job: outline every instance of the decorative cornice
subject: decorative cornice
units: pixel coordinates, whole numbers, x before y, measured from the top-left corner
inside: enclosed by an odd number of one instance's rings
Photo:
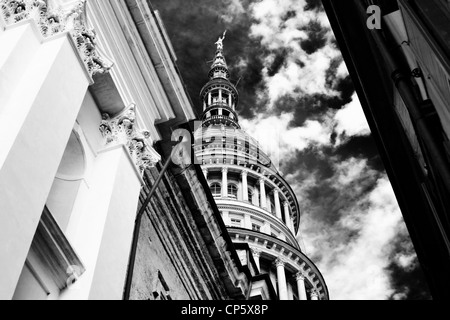
[[[249,208],[241,204],[239,200],[217,199],[217,204],[220,210],[232,210],[239,213],[247,213],[254,216],[267,222],[272,226],[276,227],[277,231],[279,231],[284,234],[286,238],[285,242],[295,246],[297,243],[292,233],[286,225],[274,215],[263,209],[250,203],[245,204],[253,206]],[[238,203],[223,203],[223,201],[233,201]]]
[[[106,140],[106,145],[115,144],[124,144],[127,148],[131,157],[142,174],[146,168],[153,167],[161,160],[161,157],[153,148],[149,140],[151,134],[146,130],[138,130],[136,123],[136,107],[133,103],[121,114],[113,118],[106,114],[103,115],[103,119],[100,126],[100,130],[103,136]]]
[[[87,0],[80,0],[73,5],[68,9],[64,9],[60,6],[55,9],[48,0],[0,0],[0,12],[8,25],[14,24],[23,20],[32,19],[36,22],[43,37],[45,38],[65,32],[69,32],[73,39],[90,76],[100,73],[106,73],[112,68],[113,63],[107,62],[98,54],[96,36],[96,31],[92,28],[88,27],[86,15],[86,6]]]

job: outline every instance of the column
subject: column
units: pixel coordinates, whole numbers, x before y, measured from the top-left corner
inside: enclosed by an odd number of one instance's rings
[[[284,213],[285,223],[288,228],[288,229],[292,231],[292,225],[290,215],[289,201],[285,201],[284,204]]]
[[[223,95],[222,93],[222,89],[219,89],[219,102],[222,103],[222,99]]]
[[[248,180],[247,182],[248,172],[245,170],[243,170],[241,174],[242,180],[242,184],[243,200],[248,202],[249,201],[248,196]]]
[[[66,232],[67,237],[79,255],[86,268],[86,272],[79,278],[77,285],[62,292],[61,300],[118,300],[122,299],[124,282],[126,277],[134,226],[142,180],[135,164],[128,153],[128,148],[123,145],[116,145],[100,151],[93,166],[92,174],[87,177],[90,188],[79,195],[72,217]]]
[[[266,197],[265,184],[264,179],[260,179],[259,181],[260,185],[260,207],[264,209],[268,208],[267,207],[267,201]]]
[[[227,176],[228,172],[228,168],[224,167],[222,170],[222,197],[224,198],[228,197],[228,180]]]
[[[277,269],[277,273],[278,289],[279,300],[288,300],[287,287],[285,272],[285,262],[280,259],[276,259],[275,264]]]
[[[299,300],[307,300],[307,297],[305,283],[305,277],[302,272],[298,272],[295,277],[296,277],[297,284],[298,290],[298,294]]]
[[[281,207],[280,202],[279,195],[279,191],[280,190],[276,189],[274,191],[274,197],[275,205],[276,215],[281,221],[282,219]]]
[[[232,97],[231,93],[229,94],[228,103],[230,108],[232,108]]]
[[[251,249],[258,271],[259,274],[261,270],[260,269],[260,259],[261,251],[253,248]]]
[[[3,32],[0,41],[0,79],[0,120],[4,125],[0,126],[0,267],[2,273],[0,277],[0,300],[8,300],[12,298],[52,185],[90,81],[81,60],[68,35],[42,41],[36,33],[37,29],[24,27],[25,39],[19,38],[14,50],[9,53],[10,43],[4,43],[5,37],[9,38],[10,29]],[[21,66],[15,70],[10,68],[17,65]]]
[[[212,102],[212,96],[211,92],[209,93],[208,94],[208,107],[211,106]]]
[[[319,300],[319,295],[316,290],[313,290],[311,293],[311,300]]]
[[[268,211],[272,214],[272,202],[270,196],[267,196],[266,194],[266,200],[267,204],[266,207]]]
[[[204,176],[207,181],[208,177],[208,169],[204,168],[206,169],[202,169]]]
[[[256,187],[255,189],[253,189],[254,196],[253,197],[251,200],[251,203],[256,206],[257,206],[261,205],[257,202],[259,202],[258,198],[259,200],[259,191]]]

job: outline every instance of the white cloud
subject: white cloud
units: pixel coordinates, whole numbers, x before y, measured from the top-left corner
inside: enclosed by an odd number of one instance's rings
[[[323,122],[307,120],[302,127],[288,127],[293,118],[292,114],[285,113],[280,116],[273,115],[268,117],[260,116],[250,120],[244,119],[240,121],[242,127],[249,135],[258,140],[263,150],[271,156],[273,162],[278,166],[277,159],[286,159],[295,154],[295,151],[301,151],[312,145],[325,145],[330,144],[330,137],[332,133],[332,129],[331,118],[327,121]]]
[[[245,13],[245,10],[240,0],[224,0],[224,7],[223,14],[220,16],[223,21],[229,24],[235,23],[236,21],[234,20],[238,20],[242,18],[243,18],[243,14]]]
[[[313,11],[304,11],[306,1],[284,0],[264,0],[256,3],[251,6],[252,17],[259,22],[251,26],[251,36],[261,40],[261,44],[270,50],[287,49],[288,54],[284,65],[274,77],[268,77],[266,69],[265,78],[266,88],[270,101],[270,108],[278,98],[286,94],[318,94],[322,93],[332,96],[339,94],[326,86],[326,73],[333,59],[340,56],[340,52],[328,44],[312,54],[307,54],[300,46],[300,42],[308,38],[307,32],[300,30],[313,21],[317,21],[328,30],[326,38],[331,39],[332,35],[325,13],[317,13]],[[296,12],[296,16],[284,22],[281,17],[285,15],[290,11]],[[266,65],[270,66],[274,56],[267,56]]]
[[[367,168],[367,159],[361,159],[351,158],[347,160],[336,164],[336,174],[337,178],[334,181],[334,185],[339,189],[340,187],[348,185],[364,175],[367,175],[371,170]]]
[[[342,215],[340,219],[332,230],[318,221],[312,221],[312,225],[306,227],[311,229],[303,238],[307,244],[308,252],[314,256],[318,251],[323,259],[317,263],[326,280],[331,298],[337,300],[371,300],[386,299],[394,293],[388,274],[385,269],[389,264],[389,256],[394,248],[390,245],[399,233],[399,229],[404,228],[396,200],[389,182],[387,178],[381,178],[372,192],[364,197],[351,207],[347,208],[348,212]],[[343,237],[337,233],[344,230],[356,232],[350,242],[335,241]],[[340,180],[343,188],[350,182],[345,178]],[[361,163],[357,168],[350,176],[361,170]],[[311,224],[311,219],[302,222]],[[353,169],[346,169],[345,172],[349,173]],[[348,165],[354,165],[352,160]]]
[[[396,264],[405,269],[414,267],[415,255],[394,254],[393,242],[399,234],[405,234],[406,230],[391,186],[386,175],[379,179],[380,173],[368,167],[367,160],[352,158],[339,163],[337,158],[329,157],[327,161],[333,166],[335,174],[324,181],[319,179],[317,172],[288,172],[285,178],[290,183],[298,198],[302,213],[299,241],[306,254],[314,258],[327,283],[331,299],[355,300],[376,299],[386,299],[395,293],[386,268],[392,262],[388,259],[393,256]],[[303,11],[306,2],[302,0],[261,0],[250,5],[251,16],[257,21],[251,28],[251,37],[261,40],[261,44],[268,49],[277,52],[285,49],[288,54],[283,65],[274,76],[270,77],[268,69],[272,64],[276,54],[268,56],[265,61],[264,80],[266,84],[265,91],[269,97],[269,111],[280,96],[289,95],[297,98],[303,95],[324,94],[330,96],[339,96],[339,92],[330,89],[327,85],[326,73],[332,61],[341,56],[340,52],[331,45],[332,32],[329,28],[326,36],[329,43],[312,54],[307,54],[300,46],[301,41],[307,38],[307,33],[301,30],[312,21],[319,21],[323,27],[330,28],[325,12]],[[302,127],[288,127],[294,115],[287,112],[278,117],[274,115],[258,115],[255,119],[239,121],[243,128],[261,143],[263,149],[270,150],[279,158],[286,160],[292,159],[296,151],[302,151],[313,145],[318,153],[317,158],[322,160],[325,155],[320,153],[322,147],[336,147],[347,141],[348,137],[369,135],[370,131],[359,100],[355,93],[353,101],[339,110],[329,110],[318,120],[306,120]],[[334,189],[333,199],[323,200],[330,203],[329,207],[322,209],[323,203],[314,203],[308,192],[321,184]],[[340,80],[348,76],[347,66],[342,62],[337,68],[335,77]],[[334,129],[339,135],[336,145],[331,145],[330,137]],[[296,17],[283,21],[282,17],[290,10],[296,12]],[[374,188],[368,193],[363,189],[372,184]],[[400,299],[406,296],[397,294],[393,298]]]
[[[337,112],[335,116],[336,124],[336,130],[339,135],[345,134],[348,137],[355,136],[368,135],[371,133],[364,113],[361,106],[359,99],[356,93],[352,97],[353,101],[348,104],[343,108]]]

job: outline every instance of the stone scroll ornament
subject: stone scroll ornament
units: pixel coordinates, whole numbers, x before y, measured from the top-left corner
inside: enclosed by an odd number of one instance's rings
[[[100,130],[103,136],[106,140],[106,145],[123,144],[127,147],[128,152],[134,161],[141,174],[148,168],[153,167],[161,160],[161,156],[154,150],[150,141],[150,132],[145,130],[138,130],[136,123],[136,107],[133,103],[121,114],[116,117],[112,118],[107,114],[103,114],[103,119],[100,126]]]
[[[54,5],[52,0],[0,0],[0,10],[6,23],[9,25],[28,19],[34,19],[38,26],[43,37],[47,38],[63,32],[69,32],[74,40],[77,48],[91,76],[100,73],[106,73],[111,69],[113,64],[111,62],[107,62],[99,55],[96,40],[96,34],[94,29],[88,26],[86,16],[86,6],[87,0],[80,0],[69,8],[64,8]]]

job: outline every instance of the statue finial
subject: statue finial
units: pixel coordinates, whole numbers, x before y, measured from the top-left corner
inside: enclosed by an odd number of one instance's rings
[[[226,36],[227,30],[225,30],[222,37],[219,37],[218,41],[215,43],[217,46],[217,50],[223,50],[223,40],[224,40]]]

